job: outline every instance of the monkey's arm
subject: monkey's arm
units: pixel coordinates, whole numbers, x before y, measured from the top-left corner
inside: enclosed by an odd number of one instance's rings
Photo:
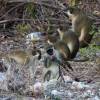
[[[41,58],[41,50],[40,50],[35,47],[34,48],[32,51],[32,54],[33,56],[37,54],[38,53],[39,54],[38,59],[39,61]]]

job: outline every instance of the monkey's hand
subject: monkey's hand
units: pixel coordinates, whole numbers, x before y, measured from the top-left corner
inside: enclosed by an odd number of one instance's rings
[[[70,71],[66,68],[68,67],[69,69],[73,71],[73,69],[70,64],[70,63],[66,61],[62,61],[58,60],[56,57],[52,60],[55,61],[58,65],[59,66],[60,65],[62,67],[67,71]],[[67,64],[67,67],[66,66]]]

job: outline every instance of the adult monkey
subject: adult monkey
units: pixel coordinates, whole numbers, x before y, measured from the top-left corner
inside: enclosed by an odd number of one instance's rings
[[[68,11],[66,12],[70,19],[71,19],[72,25],[72,29],[77,35],[79,39],[80,44],[80,48],[82,48],[87,47],[89,43],[90,43],[95,32],[91,34],[93,22],[92,21],[82,10],[77,7],[70,7],[66,10]]]

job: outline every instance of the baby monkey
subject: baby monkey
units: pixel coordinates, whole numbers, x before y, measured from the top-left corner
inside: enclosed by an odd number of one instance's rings
[[[92,21],[82,10],[77,7],[69,7],[67,10],[67,14],[71,20],[72,24],[72,30],[75,32],[79,39],[81,49],[82,48],[88,46],[89,42],[90,43],[93,36],[95,32],[92,34],[90,33],[92,29]]]

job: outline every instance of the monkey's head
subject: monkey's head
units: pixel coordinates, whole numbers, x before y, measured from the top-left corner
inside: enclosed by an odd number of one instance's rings
[[[49,32],[46,37],[46,41],[51,45],[52,44],[53,45],[56,41],[57,43],[57,41],[59,38],[59,34],[56,32]]]
[[[48,45],[46,48],[46,52],[50,59],[54,61],[54,60],[59,59],[60,61],[60,57],[61,58],[59,54],[60,54],[59,50],[55,49],[54,46],[55,45]]]
[[[68,44],[66,44],[62,41],[58,41],[58,42],[54,44],[54,54],[57,59],[61,61],[70,59],[70,51],[67,45]]]
[[[76,17],[76,16],[80,14],[81,10],[77,7],[70,7],[68,8],[66,13],[69,18],[72,19]]]

